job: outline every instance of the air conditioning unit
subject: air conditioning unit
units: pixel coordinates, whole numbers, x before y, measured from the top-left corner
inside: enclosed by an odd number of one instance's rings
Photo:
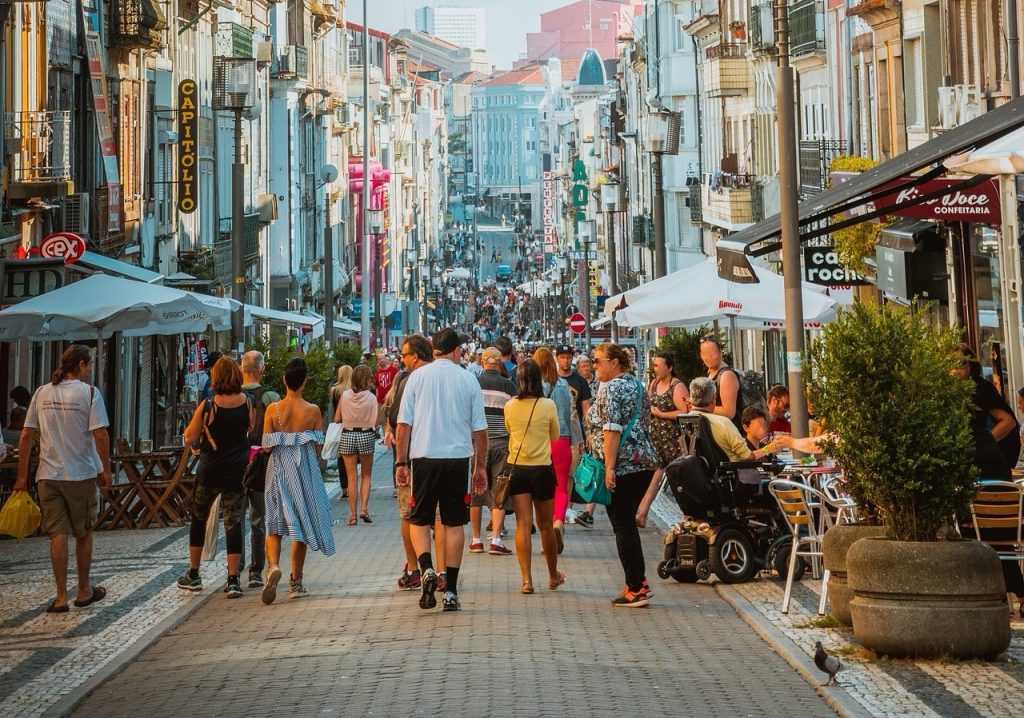
[[[266,194],[260,194],[258,197],[258,210],[259,222],[262,224],[270,224],[278,218],[277,195],[270,193]]]
[[[255,45],[255,58],[258,64],[263,65],[269,64],[273,62],[273,46],[272,42],[257,42]]]
[[[87,236],[90,232],[89,219],[89,193],[77,193],[65,197],[63,204],[63,227],[64,231]]]
[[[965,84],[960,86],[959,124],[964,124],[976,118],[982,114],[981,105],[981,97],[978,85],[972,84]]]

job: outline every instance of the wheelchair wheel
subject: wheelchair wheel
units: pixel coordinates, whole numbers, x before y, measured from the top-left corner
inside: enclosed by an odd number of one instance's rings
[[[698,562],[695,568],[695,574],[698,580],[706,580],[710,578],[713,572],[709,563],[707,560],[703,560]]]
[[[676,581],[682,583],[694,583],[698,581],[697,569],[677,569],[672,571],[670,575]]]
[[[672,572],[669,568],[669,561],[661,561],[657,566],[657,574],[660,579],[667,580],[671,575],[672,577]]]
[[[739,583],[747,581],[752,576],[756,569],[756,563],[750,538],[741,530],[734,528],[726,528],[719,532],[714,543],[710,548],[709,560],[713,571],[724,583]]]
[[[791,546],[791,542],[787,542],[779,546],[774,554],[773,563],[773,568],[781,579],[786,580],[789,565]],[[794,569],[794,581],[800,581],[807,570],[807,564],[802,556],[798,556],[796,562]]]

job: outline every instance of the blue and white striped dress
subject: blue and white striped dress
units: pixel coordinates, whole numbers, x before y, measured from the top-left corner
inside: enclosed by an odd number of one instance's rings
[[[273,448],[267,470],[265,494],[266,512],[266,533],[285,536],[305,543],[313,550],[329,556],[336,552],[332,531],[332,516],[329,502],[320,469],[317,448],[325,439],[322,431],[308,430],[296,433],[275,432],[264,434],[263,446]]]

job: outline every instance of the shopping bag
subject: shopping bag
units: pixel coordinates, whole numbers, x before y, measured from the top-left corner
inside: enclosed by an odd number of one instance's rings
[[[342,423],[332,422],[327,429],[321,455],[324,460],[331,461],[337,460],[342,434]]]
[[[0,511],[0,534],[5,534],[20,539],[32,535],[38,530],[41,520],[41,511],[27,491],[18,491],[13,493]]]
[[[219,516],[220,512],[221,497],[218,493],[211,506],[207,521],[202,555],[201,561],[211,561],[215,559],[217,551],[218,529],[220,522]]]

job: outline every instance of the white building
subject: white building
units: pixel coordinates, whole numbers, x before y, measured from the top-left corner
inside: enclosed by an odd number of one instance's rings
[[[485,32],[485,12],[483,8],[442,6],[436,7],[421,7],[415,11],[415,30],[435,36],[460,47],[478,49],[486,47]]]

